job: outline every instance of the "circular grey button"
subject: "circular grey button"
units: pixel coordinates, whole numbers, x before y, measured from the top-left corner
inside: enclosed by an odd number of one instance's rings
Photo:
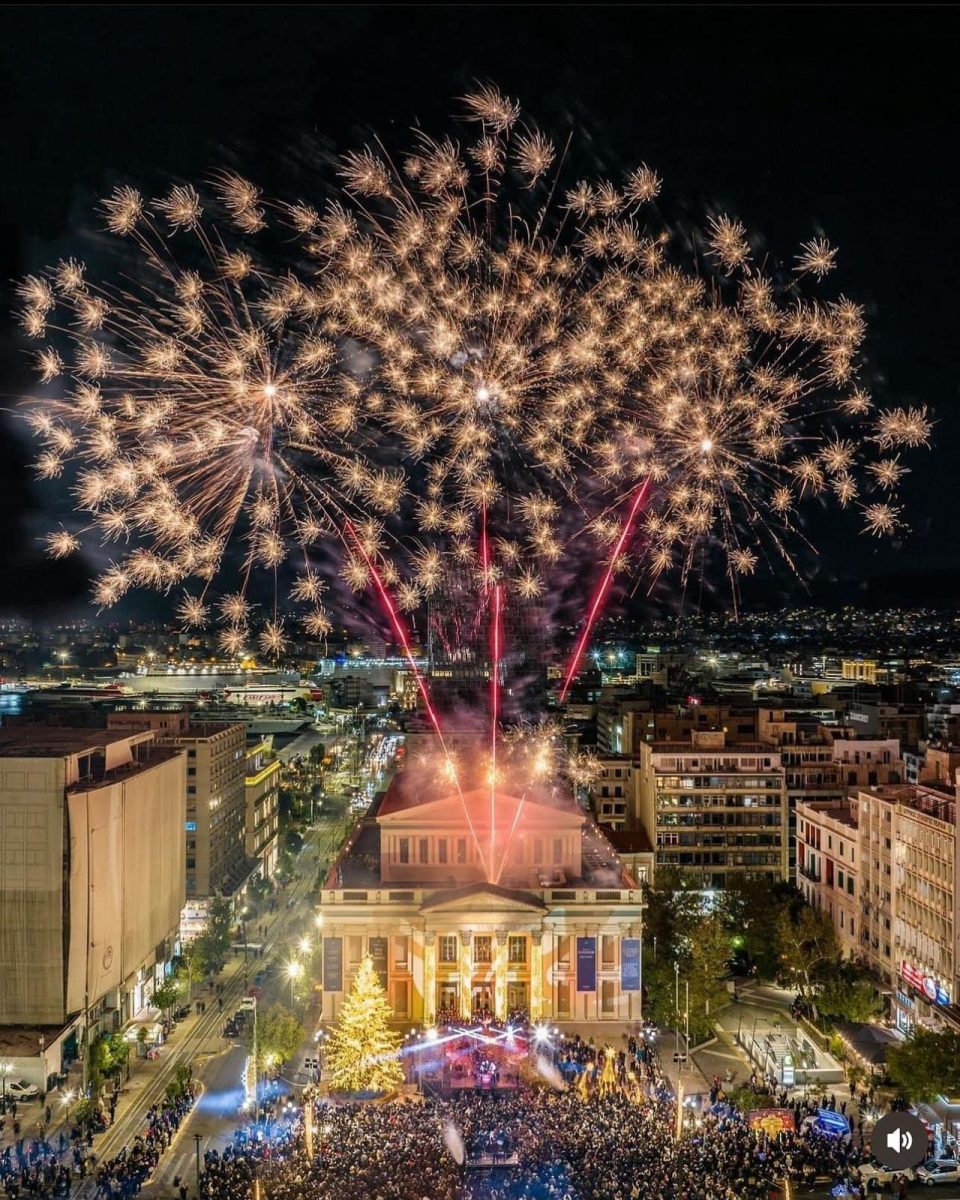
[[[919,1118],[907,1112],[894,1112],[885,1115],[878,1120],[871,1133],[871,1150],[874,1158],[887,1168],[893,1170],[902,1170],[918,1166],[928,1157],[928,1136],[927,1129]]]

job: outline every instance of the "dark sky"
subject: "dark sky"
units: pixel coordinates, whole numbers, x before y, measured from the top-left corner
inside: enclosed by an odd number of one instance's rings
[[[841,247],[834,287],[868,305],[870,371],[882,380],[873,390],[892,403],[928,403],[938,422],[935,452],[914,456],[905,496],[913,531],[897,545],[867,542],[856,521],[835,513],[810,518],[820,557],[806,562],[817,599],[949,600],[960,577],[955,492],[960,364],[960,252],[956,11],[946,8],[362,7],[273,7],[6,7],[0,56],[1,275],[7,280],[69,251],[95,200],[120,177],[150,189],[168,177],[195,178],[226,162],[267,183],[283,174],[286,150],[315,135],[337,150],[354,147],[370,127],[396,134],[417,120],[436,130],[474,78],[496,80],[550,133],[574,128],[581,162],[617,171],[644,159],[665,177],[664,205],[692,221],[710,207],[733,212],[787,260],[799,242],[821,232]],[[86,593],[81,567],[45,564],[36,550],[51,500],[31,482],[27,449],[8,422],[3,429],[0,485],[6,520],[0,611],[68,605]],[[4,407],[14,404],[30,383],[16,334],[4,321],[0,363]],[[756,602],[800,595],[785,573],[777,584],[756,584]]]

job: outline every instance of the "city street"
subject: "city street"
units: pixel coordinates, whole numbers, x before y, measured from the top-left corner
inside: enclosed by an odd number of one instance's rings
[[[241,1038],[226,1043],[218,1033],[224,1019],[234,1011],[245,988],[235,989],[211,1032],[195,1047],[198,1058],[194,1076],[203,1086],[203,1095],[164,1156],[155,1175],[143,1194],[161,1198],[178,1194],[173,1180],[180,1176],[193,1189],[196,1176],[197,1138],[201,1163],[206,1150],[223,1150],[237,1125],[243,1098],[242,1072],[249,1052]],[[294,934],[299,934],[314,912],[315,897],[312,889],[318,858],[321,863],[334,853],[345,832],[344,819],[337,814],[318,819],[297,862],[297,875],[287,892],[279,894],[284,904],[272,918],[265,918],[268,927],[262,962],[257,959],[257,968],[285,957]],[[260,1002],[264,1008],[275,1002],[289,1004],[289,991],[284,973],[275,970],[269,973]],[[299,1066],[312,1043],[312,1030],[308,1028],[305,1042],[291,1068]],[[239,980],[242,984],[242,956],[238,956]]]
[[[113,1125],[96,1136],[92,1150],[100,1162],[114,1157],[144,1130],[146,1111],[159,1101],[180,1064],[193,1066],[193,1079],[203,1084],[203,1092],[189,1122],[181,1126],[157,1173],[157,1195],[162,1195],[175,1175],[184,1175],[186,1160],[197,1160],[193,1134],[202,1134],[203,1148],[218,1145],[218,1136],[228,1136],[234,1125],[241,1098],[241,1072],[248,1052],[242,1043],[226,1044],[220,1034],[224,1019],[234,1010],[245,993],[253,966],[244,964],[244,956],[236,953],[226,964],[217,982],[223,984],[223,1010],[217,1007],[215,986],[193,986],[194,1000],[206,1000],[206,1012],[199,1016],[194,1012],[178,1025],[156,1061],[132,1060],[130,1080],[125,1082]],[[312,912],[318,858],[333,852],[344,825],[341,816],[332,816],[314,825],[299,857],[293,882],[277,897],[283,902],[276,912],[262,918],[266,928],[264,962],[283,954],[292,935]],[[67,1107],[52,1093],[53,1121],[47,1136],[54,1142],[62,1129],[67,1129]],[[34,1101],[19,1106],[24,1126],[28,1133],[39,1112]],[[274,973],[274,989],[265,993],[265,1003],[284,999],[282,980]],[[73,1191],[78,1196],[93,1196],[97,1186],[90,1176]],[[7,1129],[7,1143],[13,1130]]]

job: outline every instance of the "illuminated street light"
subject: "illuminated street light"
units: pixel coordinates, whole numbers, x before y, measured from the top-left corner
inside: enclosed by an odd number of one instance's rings
[[[290,980],[291,988],[291,1007],[295,1002],[294,992],[296,981],[301,978],[304,972],[303,964],[298,961],[292,961],[287,964],[287,973]]]

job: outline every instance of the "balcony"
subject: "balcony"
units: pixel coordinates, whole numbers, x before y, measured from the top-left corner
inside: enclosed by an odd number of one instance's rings
[[[798,873],[804,878],[811,882],[819,884],[822,880],[822,873],[818,867],[812,867],[808,864],[798,866]]]

